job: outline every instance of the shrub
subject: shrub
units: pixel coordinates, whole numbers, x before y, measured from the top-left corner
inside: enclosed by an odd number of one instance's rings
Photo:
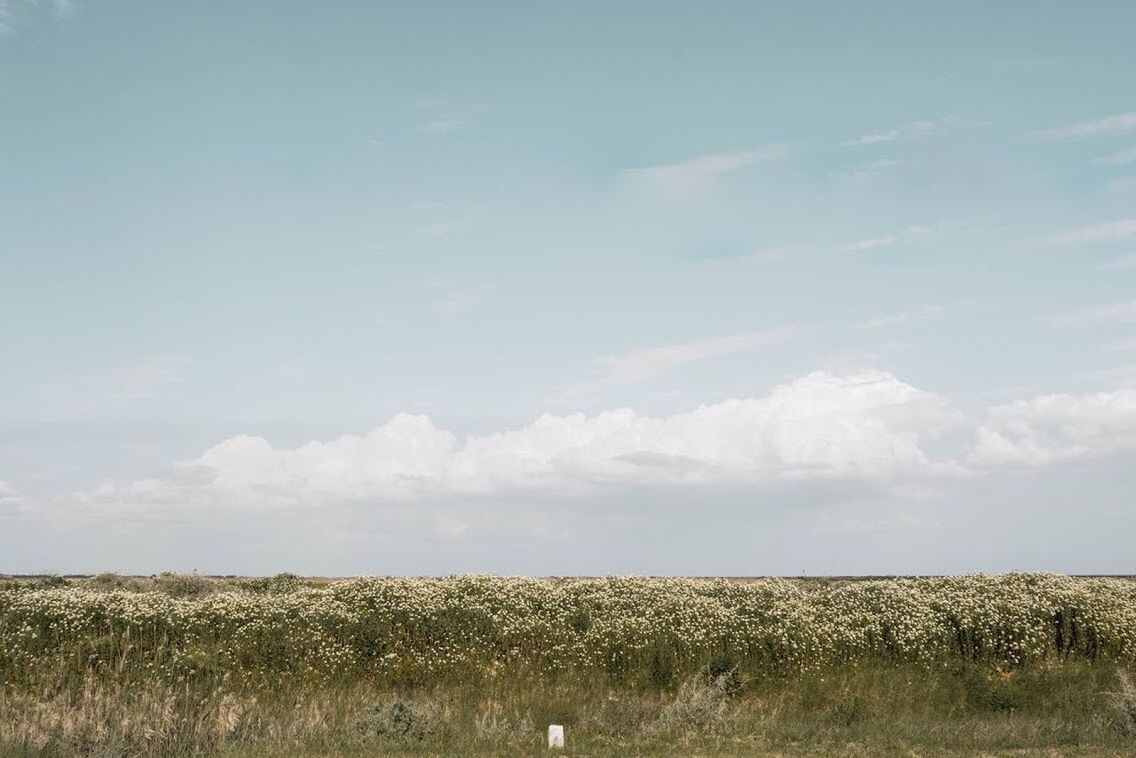
[[[189,599],[203,597],[213,592],[213,582],[208,578],[199,574],[193,573],[186,574],[173,572],[164,572],[153,579],[155,588],[160,592],[176,598]]]
[[[400,744],[409,744],[425,742],[439,737],[443,731],[443,709],[435,702],[395,698],[382,702],[368,705],[358,719],[357,726],[364,735],[388,742]]]
[[[1120,671],[1117,675],[1118,689],[1113,692],[1107,693],[1108,713],[1108,722],[1111,727],[1122,734],[1128,736],[1136,735],[1136,686],[1126,672]]]
[[[672,733],[720,734],[729,732],[733,727],[736,715],[729,702],[729,679],[725,675],[713,678],[700,675],[685,681],[675,699],[663,708],[654,725],[653,731]]]

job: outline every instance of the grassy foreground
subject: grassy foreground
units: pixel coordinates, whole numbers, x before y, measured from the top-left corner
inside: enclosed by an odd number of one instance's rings
[[[0,755],[346,755],[407,754],[526,755],[540,751],[548,723],[566,724],[569,755],[901,755],[976,754],[1131,755],[1136,753],[1136,691],[1128,675],[1136,662],[1136,582],[1018,574],[959,578],[822,583],[642,579],[536,580],[477,577],[345,580],[316,586],[293,577],[221,580],[171,574],[144,580],[119,577],[0,583]]]

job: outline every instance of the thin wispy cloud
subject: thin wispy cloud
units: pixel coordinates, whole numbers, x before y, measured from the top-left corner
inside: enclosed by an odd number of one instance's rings
[[[791,152],[791,146],[784,144],[772,144],[749,150],[701,155],[681,162],[627,170],[621,173],[624,177],[643,182],[651,186],[671,191],[684,192],[696,191],[705,188],[715,177],[783,157]]]
[[[1092,137],[1121,135],[1136,132],[1136,112],[1127,112],[1061,127],[1042,130],[1029,133],[1027,137],[1032,139],[1052,141],[1057,140],[1073,140]]]
[[[1094,270],[1105,271],[1116,271],[1132,269],[1136,268],[1136,253],[1121,256],[1096,264],[1090,268]]]
[[[450,105],[444,101],[431,99],[423,99],[416,102],[416,107],[421,110],[432,111],[432,116],[420,126],[422,132],[434,135],[445,135],[466,129],[475,125],[483,113],[489,108],[485,105],[479,104],[460,106]]]
[[[1075,324],[1080,323],[1124,323],[1136,321],[1136,300],[1130,300],[1063,312],[1055,315],[1050,320],[1055,322]]]
[[[597,362],[601,373],[601,381],[606,384],[617,385],[633,384],[665,374],[682,365],[717,357],[751,350],[781,341],[797,332],[796,328],[790,327],[740,335],[724,336],[697,342],[631,350],[627,352],[602,358]]]
[[[836,250],[845,253],[861,252],[869,249],[892,247],[902,242],[908,242],[925,237],[931,233],[932,228],[920,225],[911,225],[901,232],[874,237],[865,238],[837,246]]]
[[[846,141],[840,144],[845,147],[852,147],[899,141],[905,139],[935,136],[944,133],[951,128],[963,124],[962,118],[954,117],[948,117],[936,120],[918,120],[901,127],[866,134]]]
[[[894,246],[899,240],[898,235],[888,235],[862,239],[849,243],[838,246],[837,250],[841,252],[856,252],[876,248]]]
[[[1106,349],[1112,351],[1136,351],[1136,338],[1109,343],[1105,347]]]
[[[914,320],[940,314],[945,310],[944,306],[935,304],[925,304],[915,309],[870,319],[853,325],[856,329],[873,329],[905,323]]]
[[[833,171],[830,175],[834,177],[841,178],[860,179],[877,175],[891,169],[897,168],[906,165],[905,161],[890,159],[881,159],[860,164],[841,170]]]
[[[1092,164],[1102,166],[1122,166],[1136,163],[1136,147],[1133,147],[1093,159]]]
[[[42,387],[43,394],[66,398],[73,398],[88,401],[134,401],[162,396],[175,386],[185,382],[185,370],[189,362],[185,356],[174,355],[170,356],[157,356],[105,371],[60,378]]]
[[[742,255],[738,259],[756,263],[778,263],[787,259],[794,250],[786,247],[768,247],[758,249]]]
[[[57,18],[66,18],[75,12],[78,6],[76,0],[0,0],[0,35],[12,33],[20,23],[21,17],[28,16],[40,10],[47,10]]]
[[[1120,242],[1136,236],[1136,219],[1122,219],[1108,222],[1069,229],[1049,234],[1034,236],[1023,240],[1024,244],[1055,246],[1072,244],[1105,243]]]
[[[716,337],[694,342],[635,349],[597,359],[592,368],[590,378],[556,394],[553,399],[559,402],[575,399],[616,387],[632,385],[663,376],[683,366],[719,357],[746,352],[779,343],[799,333],[800,326],[786,326],[763,331]]]

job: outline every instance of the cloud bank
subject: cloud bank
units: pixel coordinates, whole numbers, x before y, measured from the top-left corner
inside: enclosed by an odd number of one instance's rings
[[[665,417],[646,417],[624,407],[593,416],[544,414],[524,427],[462,439],[423,416],[400,414],[368,432],[281,449],[260,437],[237,435],[156,477],[107,484],[58,500],[56,505],[154,515],[181,508],[284,509],[348,502],[379,504],[535,493],[566,495],[637,486],[750,486],[799,480],[856,480],[883,485],[916,479],[969,476],[996,468],[1036,467],[1136,450],[1136,388],[1084,396],[1049,395],[991,408],[977,421],[968,419],[941,396],[909,385],[887,372],[870,370],[844,374],[819,371],[778,386],[763,397],[728,400]]]

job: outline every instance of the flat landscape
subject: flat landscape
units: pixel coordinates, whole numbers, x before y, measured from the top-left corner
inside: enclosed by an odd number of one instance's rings
[[[974,754],[1130,755],[1136,748],[1136,582],[1126,578],[1075,578],[1048,573],[902,579],[831,579],[505,578],[495,577],[307,579],[284,573],[267,579],[167,573],[150,577],[12,577],[0,584],[0,751],[27,756],[531,754],[543,748],[548,724],[565,725],[568,755],[903,755]]]

